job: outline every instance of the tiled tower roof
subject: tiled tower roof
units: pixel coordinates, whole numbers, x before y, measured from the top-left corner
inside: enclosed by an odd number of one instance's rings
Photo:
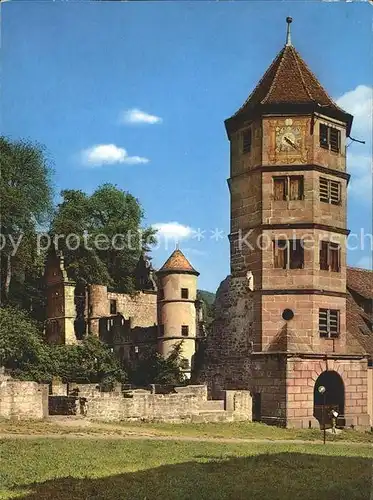
[[[227,130],[240,118],[249,119],[251,115],[258,113],[272,110],[276,107],[282,106],[281,110],[285,110],[285,106],[292,106],[291,112],[296,110],[296,106],[306,106],[311,109],[336,117],[347,123],[348,134],[352,123],[352,117],[338,106],[328,94],[292,44],[289,37],[287,43],[278,54],[245,102],[233,116],[226,121]]]
[[[168,273],[173,272],[177,273],[178,272],[185,273],[194,274],[198,276],[199,274],[192,266],[182,252],[178,249],[176,249],[167,260],[157,273]]]

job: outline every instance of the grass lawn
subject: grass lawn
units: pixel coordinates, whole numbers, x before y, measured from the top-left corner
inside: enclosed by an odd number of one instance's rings
[[[271,500],[321,500],[369,500],[371,483],[373,448],[364,446],[275,443],[223,443],[139,440],[133,441],[113,439],[97,440],[93,438],[87,439],[4,439],[0,441],[0,499],[16,498],[31,500],[148,500],[152,499],[171,500],[187,499],[194,500],[246,499]]]
[[[171,436],[176,438],[182,436],[205,438],[227,438],[283,440],[304,440],[309,441],[322,440],[322,432],[317,429],[283,429],[258,423],[252,423],[248,422],[195,424],[183,423],[178,424],[164,423],[118,423],[108,424],[101,422],[91,422],[84,419],[70,422],[62,421],[59,426],[56,421],[52,419],[48,421],[32,422],[22,421],[18,422],[0,420],[0,434],[76,434],[103,434],[115,436],[123,435]],[[343,441],[373,443],[373,432],[358,432],[354,430],[346,430],[335,436],[327,433],[327,441]]]

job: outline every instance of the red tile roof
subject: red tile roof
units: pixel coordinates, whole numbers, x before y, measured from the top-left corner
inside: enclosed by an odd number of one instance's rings
[[[200,274],[195,270],[187,259],[182,252],[178,249],[176,249],[167,260],[158,272],[158,273],[167,272],[181,272],[198,275]]]
[[[348,290],[347,307],[347,342],[349,352],[366,352],[373,358],[373,312],[365,311],[362,305],[362,300],[369,304],[369,300],[373,301],[373,271],[362,269],[349,267],[347,270],[347,286]]]
[[[236,118],[242,114],[246,114],[263,105],[270,105],[289,104],[294,105],[311,104],[336,113],[343,116],[346,122],[350,126],[352,122],[352,116],[347,113],[339,107],[327,93],[295,48],[291,45],[285,45],[273,61],[253,91],[245,102],[239,109],[226,123]]]

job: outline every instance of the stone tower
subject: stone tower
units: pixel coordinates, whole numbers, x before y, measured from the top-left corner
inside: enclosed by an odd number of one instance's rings
[[[326,404],[337,409],[346,422],[364,426],[366,422],[366,397],[362,391],[356,406],[355,369],[361,373],[361,383],[366,384],[367,363],[365,358],[351,351],[346,341],[346,201],[349,176],[346,172],[346,139],[349,135],[353,117],[344,111],[332,100],[291,43],[290,32],[291,18],[287,18],[288,27],[286,43],[240,109],[225,122],[231,149],[230,177],[228,181],[231,201],[231,225],[230,232],[231,276],[221,285],[216,302],[217,317],[207,350],[205,377],[216,397],[221,389],[251,389],[254,404],[253,413],[257,420],[289,426],[306,427],[319,424],[322,401],[317,388],[324,384],[327,396]]]
[[[76,318],[76,313],[74,303],[75,282],[69,280],[64,265],[63,255],[53,249],[48,254],[46,261],[44,279],[46,290],[46,296],[47,302],[45,332],[48,343],[53,344],[72,344],[76,343],[76,339],[74,327],[74,322]]]
[[[190,376],[194,356],[197,331],[196,303],[197,283],[197,278],[199,274],[192,266],[180,250],[176,249],[157,273],[158,283],[158,350],[163,356],[167,357],[175,345],[182,341],[182,349],[183,367],[187,376]]]

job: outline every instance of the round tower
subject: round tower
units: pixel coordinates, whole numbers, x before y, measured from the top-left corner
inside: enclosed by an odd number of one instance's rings
[[[187,376],[190,376],[192,365],[193,357],[195,353],[196,331],[196,306],[197,278],[199,274],[192,266],[180,250],[176,249],[162,267],[157,273],[158,281],[158,350],[165,357],[169,356],[174,346],[182,341],[182,350],[181,355],[183,362],[183,369]]]

